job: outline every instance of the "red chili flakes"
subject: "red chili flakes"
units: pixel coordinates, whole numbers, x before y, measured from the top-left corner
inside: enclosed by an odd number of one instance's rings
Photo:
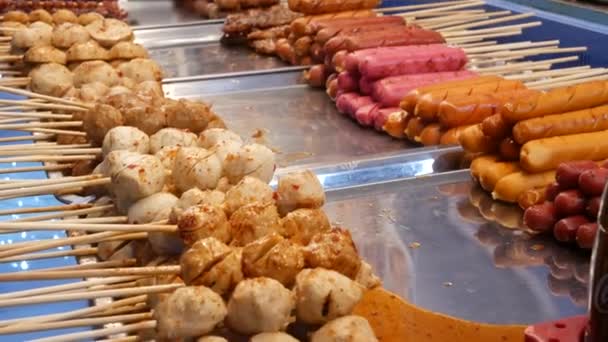
[[[300,189],[300,185],[295,184],[291,186],[293,187],[292,188],[297,191],[298,190]]]

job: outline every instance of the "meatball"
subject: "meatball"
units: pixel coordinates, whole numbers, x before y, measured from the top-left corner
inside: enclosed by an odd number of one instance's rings
[[[225,338],[217,336],[206,336],[197,339],[196,342],[228,342]]]
[[[311,342],[335,342],[339,341],[360,342],[376,342],[378,341],[368,321],[364,318],[360,316],[351,315],[336,319],[326,324],[317,331],[311,335]]]
[[[241,250],[230,248],[215,238],[210,237],[198,241],[188,250],[183,254],[180,260],[183,279],[190,285],[202,285],[207,286],[220,295],[226,294],[230,291],[244,278],[241,269]]]
[[[160,159],[168,175],[172,174],[172,172],[173,166],[175,162],[175,158],[179,147],[165,147],[160,150],[154,154],[154,155]]]
[[[128,213],[128,222],[134,224],[144,224],[168,219],[172,207],[177,203],[178,199],[176,196],[170,193],[160,192],[138,200],[130,207]]]
[[[361,265],[359,270],[355,278],[357,282],[366,288],[371,289],[382,285],[380,278],[374,274],[371,265],[361,259]]]
[[[276,207],[271,203],[261,204],[263,203],[253,203],[244,206],[235,211],[230,218],[230,225],[232,228],[233,239],[232,244],[236,246],[243,246],[271,233],[278,233],[280,230],[280,219]]]
[[[299,209],[287,214],[281,221],[282,227],[282,235],[294,242],[303,245],[307,245],[314,234],[330,231],[331,227],[329,220],[325,213],[319,209]]]
[[[154,81],[158,82],[162,81],[163,75],[162,69],[160,67],[156,62],[150,59],[139,58],[135,58],[128,62],[122,64],[117,67],[118,71],[120,72],[121,76],[126,77],[133,79],[136,83],[147,81]]]
[[[194,206],[185,209],[177,219],[177,225],[180,235],[187,246],[192,246],[198,240],[209,237],[213,237],[224,243],[228,243],[231,239],[230,225],[224,213],[219,207],[206,204]]]
[[[167,126],[165,113],[162,110],[157,101],[153,98],[137,96],[135,99],[133,96],[125,95],[129,99],[125,106],[121,107],[123,114],[128,125],[137,127],[149,135],[153,135],[161,129]]]
[[[285,333],[279,332],[272,332],[268,333],[261,333],[256,335],[251,338],[250,342],[298,342],[298,340],[291,336]]]
[[[137,58],[149,58],[148,53],[146,49],[142,45],[138,44],[128,41],[124,41],[118,43],[111,48],[109,52],[109,56],[111,60],[120,59],[125,59],[129,60]]]
[[[149,152],[150,148],[150,139],[145,133],[134,127],[126,126],[118,126],[109,130],[104,138],[102,146],[102,153],[104,156],[113,151],[120,150],[125,150],[145,154]]]
[[[68,62],[76,62],[96,60],[108,60],[109,56],[108,51],[103,48],[96,42],[92,40],[89,40],[85,42],[74,43],[67,51],[66,54]]]
[[[129,88],[121,85],[115,85],[117,86],[110,87],[106,95],[107,96],[122,95],[122,94],[126,95],[130,95],[134,92]]]
[[[96,102],[108,94],[110,90],[108,86],[103,83],[99,82],[94,82],[92,83],[83,84],[80,89],[80,100],[87,102]]]
[[[30,86],[31,90],[37,93],[57,97],[61,97],[74,85],[72,73],[63,65],[55,63],[47,63],[36,67],[30,72],[29,76],[31,77]]]
[[[190,207],[204,204],[217,207],[221,207],[222,203],[224,202],[225,196],[221,191],[213,190],[207,190],[203,191],[197,188],[192,188],[182,194],[178,202],[177,202],[172,210],[170,217],[170,222],[177,223],[177,219],[182,212]]]
[[[227,309],[221,297],[210,289],[203,286],[190,286],[180,288],[174,291],[167,299],[160,302],[154,313],[157,323],[157,332],[159,337],[169,339],[195,337],[209,333],[226,317]]]
[[[226,193],[225,202],[223,206],[224,209],[229,216],[241,207],[254,202],[263,203],[273,203],[273,192],[271,187],[266,183],[255,177],[245,176],[242,180],[229,190]]]
[[[59,9],[53,13],[52,17],[55,24],[56,25],[58,25],[69,22],[70,23],[77,23],[78,21],[78,17],[72,11],[65,9]]]
[[[104,17],[100,14],[96,12],[87,12],[89,13],[84,13],[78,16],[78,23],[81,25],[85,26],[97,20],[104,20]]]
[[[212,189],[216,187],[222,172],[221,164],[213,152],[201,148],[193,147],[181,147],[177,153],[174,167],[172,173],[178,189],[183,192],[194,187],[201,189]]]
[[[27,29],[27,26],[19,22],[13,21],[5,21],[0,23],[0,33],[1,32],[3,36],[13,37],[15,33],[23,29]],[[1,28],[5,28],[8,30],[2,30]]]
[[[2,21],[9,21],[18,22],[23,24],[27,24],[30,22],[30,18],[28,14],[22,11],[9,11],[4,14]]]
[[[97,254],[101,260],[122,260],[136,257],[136,251],[142,243],[141,240],[132,240],[125,243],[125,241],[105,241],[98,243],[97,247],[98,251]]]
[[[122,21],[117,19],[107,18],[108,19],[94,21],[85,26],[86,28],[92,38],[96,40],[101,45],[108,48],[113,46],[122,41],[127,41],[133,38],[133,33],[129,25]]]
[[[182,130],[173,128],[165,128],[160,130],[150,137],[150,149],[151,153],[156,153],[164,147],[182,146],[187,147],[194,147],[198,145],[197,138],[195,134]]]
[[[282,216],[296,209],[303,208],[309,208],[313,209],[322,207],[325,201],[325,195],[322,186],[316,176],[309,170],[292,172],[280,177],[278,182],[277,193],[277,205]]]
[[[243,334],[254,334],[264,332],[272,332],[284,330],[288,324],[292,322],[291,312],[294,307],[294,298],[293,293],[274,279],[260,277],[241,281],[236,287],[229,300],[228,305],[227,324],[234,330]]]
[[[195,133],[199,133],[204,130],[205,130],[209,122],[216,115],[211,111],[211,107],[205,103],[192,101],[181,99],[178,101],[166,99],[165,102],[165,110],[167,114],[167,121],[169,126],[177,128],[188,129]]]
[[[87,43],[90,39],[89,33],[87,31],[83,26],[77,24],[69,23],[64,23],[55,27],[52,34],[52,39],[51,39],[53,46],[64,49],[68,49],[73,45],[79,43]]]
[[[66,56],[64,52],[51,46],[41,45],[37,45],[30,48],[25,54],[23,60],[28,63],[51,63],[66,64]]]
[[[124,119],[120,111],[112,106],[104,104],[98,104],[93,108],[86,112],[83,119],[83,127],[89,138],[97,145],[101,145],[107,132],[114,127],[124,125]]]
[[[161,83],[154,81],[143,81],[145,82],[138,83],[133,87],[132,87],[134,91],[138,94],[143,95],[155,97],[164,98],[164,95]],[[126,77],[122,79],[127,79]]]
[[[350,314],[355,306],[361,299],[363,295],[364,289],[361,285],[347,277],[337,272],[320,268],[302,270],[297,276],[295,288],[297,319],[308,324],[321,324],[333,319]]]
[[[199,145],[204,148],[211,149],[215,147],[219,144],[229,141],[233,141],[239,143],[240,145],[244,144],[241,138],[238,134],[226,129],[214,128],[204,130],[199,136]]]
[[[234,184],[238,182],[245,176],[250,176],[258,178],[267,183],[271,181],[276,166],[274,153],[268,148],[259,144],[250,144],[242,147],[238,152],[228,154],[224,161],[224,171],[230,182]]]
[[[15,49],[27,49],[33,46],[38,45],[50,45],[52,33],[52,28],[47,28],[41,25],[35,26],[31,25],[30,27],[16,31],[13,35],[13,38],[11,42],[11,46]],[[46,25],[45,23],[39,22],[38,23]]]
[[[242,256],[243,272],[246,277],[268,277],[278,281],[288,288],[292,286],[298,274],[304,267],[304,256],[301,247],[285,239],[277,234],[270,234],[246,245],[243,249],[243,258]]]
[[[73,71],[74,75],[74,86],[79,87],[86,83],[100,82],[110,87],[118,84],[119,80],[117,72],[107,63],[103,61],[87,61],[82,63]]]
[[[307,267],[313,268],[320,267],[337,271],[347,276],[352,279],[356,277],[361,265],[361,261],[358,255],[356,248],[349,231],[341,228],[334,228],[330,231],[316,234],[312,237],[310,242],[304,249],[305,258]]]
[[[208,123],[207,128],[208,129],[216,128],[227,129],[227,127],[225,123],[220,117],[216,116]]]
[[[52,25],[53,23],[53,18],[51,14],[47,11],[43,9],[37,9],[29,13],[29,21],[32,22],[40,21]]]

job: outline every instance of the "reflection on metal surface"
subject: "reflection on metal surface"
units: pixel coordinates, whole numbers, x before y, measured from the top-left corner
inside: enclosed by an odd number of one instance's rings
[[[181,46],[190,44],[213,43],[217,43],[222,35],[222,24],[213,24],[211,25],[200,25],[182,26],[153,29],[139,30],[135,32],[136,42],[143,45],[148,49],[152,49],[160,47]]]

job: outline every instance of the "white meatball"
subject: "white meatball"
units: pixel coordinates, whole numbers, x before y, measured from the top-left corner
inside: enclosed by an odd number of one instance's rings
[[[108,18],[103,20],[97,20],[90,23],[86,26],[86,29],[92,38],[96,40],[100,44],[105,47],[111,47],[122,41],[126,41],[132,38],[133,33],[129,25],[122,21],[116,19]]]
[[[102,15],[96,12],[88,12],[82,14],[78,16],[78,23],[81,25],[85,26],[97,20],[103,20],[104,18]]]
[[[64,23],[60,25],[55,27],[52,34],[52,42],[53,46],[64,49],[68,49],[73,45],[77,43],[83,43],[87,42],[90,38],[89,34],[86,29],[82,26],[78,24],[70,23]]]
[[[197,337],[211,332],[225,318],[227,311],[226,307],[221,297],[210,289],[203,286],[190,286],[177,289],[166,300],[162,301],[154,312],[157,323],[157,329],[158,335],[162,338],[174,339],[179,338]]]
[[[269,203],[273,201],[273,190],[268,184],[255,177],[245,176],[242,180],[229,190],[226,193],[225,203],[224,203],[223,208],[229,216],[240,208],[253,202],[264,203]]]
[[[298,340],[291,336],[285,333],[279,332],[272,332],[268,333],[261,333],[256,335],[251,338],[250,342],[298,342]]]
[[[294,298],[293,293],[276,280],[268,278],[261,277],[241,281],[236,287],[232,294],[228,303],[228,307],[227,324],[234,330],[243,334],[254,334],[264,332],[274,332],[284,330],[293,320],[291,316],[291,312],[294,307]]]
[[[118,126],[109,130],[104,138],[102,146],[102,154],[105,156],[112,151],[123,150],[145,154],[149,152],[150,148],[150,139],[145,133],[134,127],[126,126]]]
[[[45,45],[37,45],[28,49],[23,58],[24,61],[28,63],[51,63],[66,64],[66,56],[64,52],[51,46]]]
[[[314,209],[322,207],[325,202],[325,194],[321,184],[315,175],[309,170],[293,172],[280,177],[278,184],[277,191],[278,196],[277,203],[279,212],[282,216],[294,210],[301,208],[309,208]]]
[[[296,295],[296,305],[297,319],[309,324],[321,324],[336,318],[350,314],[357,303],[361,300],[363,293],[363,287],[356,282],[345,276],[337,272],[320,268],[302,270],[296,277],[295,293]]]
[[[12,47],[19,49],[27,49],[35,45],[50,45],[51,41],[52,31],[52,27],[42,22],[37,22],[32,24],[27,28],[16,31],[13,36],[13,40],[11,42]]]
[[[128,59],[128,60],[136,58],[149,58],[148,53],[146,49],[142,45],[138,44],[128,41],[124,41],[116,44],[117,45],[112,46],[109,52],[110,56],[110,59]]]
[[[97,60],[108,60],[109,56],[108,52],[96,42],[92,40],[87,41],[79,43],[75,43],[67,50],[66,54],[68,62],[75,62]]]
[[[165,93],[164,95],[163,91],[162,86],[159,82],[153,81],[145,81],[140,83],[136,83],[133,88],[136,93],[140,95],[153,96],[164,98]],[[123,78],[126,79],[128,78]]]
[[[101,99],[108,94],[109,90],[108,86],[100,82],[95,82],[93,83],[88,83],[81,86],[80,91],[80,97],[83,101],[90,102],[96,102]]]
[[[361,265],[355,279],[358,283],[367,288],[370,289],[383,285],[381,279],[373,273],[372,266],[368,263],[362,260]]]
[[[160,159],[168,174],[171,174],[175,161],[176,156],[179,149],[179,147],[164,147],[154,154],[154,155]]]
[[[197,138],[195,134],[182,130],[173,128],[165,128],[160,130],[154,134],[150,138],[150,149],[151,153],[156,153],[164,147],[172,147],[177,146],[190,147],[194,147],[198,145]]]
[[[250,144],[242,147],[239,152],[227,154],[224,163],[224,171],[230,182],[234,184],[241,180],[245,175],[256,177],[267,183],[271,181],[275,168],[275,155],[273,151],[263,145],[257,144]]]
[[[125,94],[131,94],[133,93],[132,90],[127,87],[119,85],[109,88],[109,89],[106,96],[111,96]]]
[[[49,63],[47,64],[42,64],[31,71],[29,75],[31,77],[30,86],[31,90],[37,93],[58,97],[62,97],[69,89],[73,87],[73,74],[65,66],[54,63]]]
[[[193,147],[181,147],[177,153],[175,163],[172,174],[178,189],[183,192],[192,188],[197,187],[201,189],[212,189],[216,187],[221,176],[222,171],[222,167],[220,162],[213,152],[201,148]]]
[[[225,198],[225,194],[217,190],[207,190],[203,191],[197,188],[193,188],[181,194],[180,198],[172,210],[170,217],[170,222],[177,223],[177,218],[182,212],[190,207],[204,204],[219,207],[221,206]]]
[[[116,71],[107,63],[103,61],[88,61],[82,63],[74,69],[74,85],[78,87],[88,83],[99,82],[111,87],[119,83],[119,77]]]
[[[196,342],[229,342],[225,338],[217,336],[204,336],[206,337],[202,337],[196,340]]]
[[[178,199],[176,196],[170,193],[163,192],[159,192],[139,200],[130,207],[128,213],[128,222],[134,224],[144,224],[168,219],[172,207],[177,203]]]
[[[351,315],[349,316],[341,317],[326,324],[313,334],[310,341],[313,342],[341,342],[345,341],[354,342],[376,342],[378,341],[368,321],[364,318],[360,316]]]
[[[212,237],[224,243],[228,243],[231,239],[231,226],[224,212],[218,207],[206,204],[194,206],[185,209],[177,218],[177,226],[181,237],[186,245],[191,246],[197,241],[205,238]]]
[[[199,137],[199,145],[204,148],[209,149],[214,148],[217,144],[229,141],[234,141],[243,144],[241,137],[237,134],[229,130],[220,128],[213,128],[202,131]]]
[[[53,22],[57,25],[68,22],[73,23],[79,22],[78,21],[78,19],[74,12],[70,10],[66,9],[58,9],[52,14]]]
[[[160,67],[155,61],[149,59],[137,58],[126,63],[120,64],[117,68],[121,75],[132,79],[139,83],[139,82],[150,81],[154,81],[158,82],[162,81],[163,75],[162,69]]]

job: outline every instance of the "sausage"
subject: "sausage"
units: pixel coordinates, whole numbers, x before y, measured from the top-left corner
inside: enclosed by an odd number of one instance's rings
[[[346,35],[374,30],[381,30],[393,26],[401,26],[405,25],[405,21],[403,17],[397,16],[380,16],[382,17],[359,18],[352,18],[336,19],[332,21],[320,21],[323,23],[328,23],[322,29],[318,30],[314,38],[315,42],[322,44],[326,43],[330,39],[339,34],[346,34]]]
[[[455,127],[463,125],[468,125],[482,122],[486,118],[496,113],[502,104],[515,98],[523,97],[527,97],[537,93],[537,90],[521,89],[492,93],[475,94],[469,96],[449,97],[440,103],[437,114],[440,123],[446,127]]]
[[[294,52],[296,56],[301,57],[310,55],[310,48],[312,44],[312,38],[309,36],[304,36],[299,38],[294,42],[293,47]]]
[[[527,141],[556,136],[571,135],[571,134],[595,132],[604,130],[608,130],[608,105],[571,112],[545,116],[521,121],[516,124],[513,129],[513,136],[518,143],[523,144]]]
[[[345,50],[344,50],[336,52],[331,59],[330,65],[337,71],[339,72],[346,71],[350,71],[345,68],[346,62],[349,52]],[[323,53],[325,54],[325,52],[323,49]]]
[[[349,11],[374,8],[379,4],[380,0],[288,0],[289,9],[295,12],[298,12],[306,14],[316,14],[331,13],[345,11]]]
[[[505,121],[500,113],[498,113],[485,118],[482,122],[482,130],[485,135],[492,138],[496,140],[500,140],[508,137],[511,133],[512,126]]]
[[[326,82],[326,77],[325,66],[322,64],[317,64],[304,71],[304,77],[308,84],[312,87],[318,87],[320,88],[325,86]]]
[[[408,122],[412,115],[404,111],[400,110],[391,113],[388,117],[386,122],[383,127],[383,130],[392,137],[401,139],[406,137],[405,132]]]
[[[524,213],[524,224],[530,229],[540,232],[545,232],[550,231],[558,220],[557,214],[554,206],[552,202],[545,202],[543,203],[534,205],[526,209]]]
[[[435,89],[427,92],[419,96],[415,105],[415,115],[423,117],[426,121],[433,121],[437,120],[437,114],[439,110],[439,106],[442,101],[449,99],[457,99],[468,96],[472,96],[484,94],[492,94],[502,92],[524,89],[525,87],[521,81],[504,80],[500,78],[496,79],[489,79],[484,76],[476,79],[472,79],[459,86]]]
[[[509,161],[518,161],[519,159],[521,146],[515,142],[512,138],[508,137],[502,140],[499,145],[499,154],[504,160]]]
[[[359,81],[358,77],[346,71],[345,71],[338,73],[338,86],[340,91],[347,92],[357,92],[359,89]]]
[[[601,200],[601,196],[597,196],[592,198],[588,201],[585,211],[586,210],[587,215],[592,218],[596,219],[598,216]]]
[[[560,189],[573,189],[578,188],[579,184],[579,177],[584,171],[592,169],[598,168],[598,166],[595,162],[587,160],[581,160],[575,161],[566,162],[559,164],[556,170],[556,180],[558,184]]]
[[[524,169],[529,172],[540,172],[548,170],[555,169],[560,163],[575,160],[601,160],[608,157],[608,131],[600,131],[602,132],[585,133],[563,136],[546,138],[530,141],[523,145],[520,156],[520,161]]]
[[[409,112],[413,113],[416,105],[419,101],[420,97],[432,91],[454,88],[459,88],[465,86],[473,87],[474,86],[493,81],[497,81],[503,79],[498,76],[474,76],[469,78],[460,80],[454,80],[426,86],[418,88],[410,92],[405,96],[400,104],[401,108]]]
[[[345,11],[336,13],[332,13],[320,15],[306,16],[298,18],[292,21],[290,25],[291,31],[297,38],[304,35],[311,35],[317,33],[312,31],[312,25],[320,21],[336,19],[347,18],[376,17],[376,12],[369,10],[356,10],[354,11]]]
[[[338,96],[336,102],[336,106],[339,112],[343,114],[347,114],[354,118],[358,109],[369,104],[373,104],[373,100],[368,96],[361,96],[356,93],[345,93]]]
[[[372,95],[373,92],[374,82],[369,80],[365,77],[361,77],[359,80],[359,90],[362,94],[367,95]]]
[[[602,168],[597,168],[595,169],[587,170],[581,173],[578,180],[580,190],[587,196],[600,196],[605,188],[608,180],[608,169]]]
[[[590,249],[593,247],[595,240],[598,228],[598,224],[594,222],[590,222],[592,223],[587,223],[580,225],[576,233],[576,239],[577,245],[581,248],[586,249]]]
[[[535,205],[545,202],[546,189],[542,187],[540,188],[529,189],[519,195],[517,203],[524,210]]]
[[[561,217],[564,217],[582,214],[585,212],[586,203],[586,199],[582,192],[576,189],[559,192],[560,193],[555,197],[554,202],[555,206],[558,213]]]
[[[379,106],[375,103],[371,103],[360,107],[356,110],[354,118],[356,119],[358,123],[364,126],[372,126],[374,123],[375,117],[377,114],[377,110]]]
[[[408,139],[412,142],[417,142],[416,137],[419,137],[420,133],[421,133],[425,126],[421,119],[416,117],[412,117],[408,122],[407,128],[405,132]]]
[[[448,130],[441,136],[439,145],[455,145],[459,144],[459,137],[462,131],[468,127],[470,126],[462,126],[458,127],[452,128]]]
[[[283,38],[276,41],[276,50],[277,56],[278,56],[284,61],[291,63],[291,62],[295,57],[295,53],[292,46],[291,45],[288,40]]]
[[[339,94],[338,93],[338,83],[337,78],[333,78],[326,83],[326,92],[331,99],[335,101]]]
[[[512,203],[516,203],[521,194],[528,189],[533,188],[542,187],[547,185],[554,181],[555,175],[555,171],[550,171],[534,174],[528,173],[521,171],[523,172],[516,172],[508,175],[502,178],[496,183],[492,195],[494,199]]]
[[[445,131],[442,131],[440,124],[432,123],[425,126],[423,130],[420,132],[420,136],[415,138],[425,146],[429,146],[438,145],[441,137]]]
[[[401,109],[397,107],[384,108],[380,108],[378,105],[375,109],[374,128],[379,131],[384,131],[384,127],[390,115],[396,112],[401,112]]]
[[[517,162],[504,162],[500,161],[502,162],[497,162],[488,164],[479,174],[478,180],[482,188],[487,191],[492,192],[499,180],[513,173],[521,171]]]
[[[544,93],[539,93],[533,96],[515,99],[503,105],[501,112],[507,121],[513,123],[537,117],[554,114],[579,110],[594,107],[608,103],[608,81],[590,81],[571,86],[555,88]]]
[[[398,106],[404,96],[410,91],[418,87],[448,80],[472,77],[473,73],[465,70],[466,71],[455,71],[435,72],[396,76],[388,77],[373,83],[372,97],[378,102],[387,107],[393,107]],[[369,79],[365,74],[362,78]]]
[[[552,183],[546,186],[545,192],[545,196],[546,200],[551,201],[553,201],[555,198],[562,190],[558,182],[552,182]]]
[[[478,181],[481,173],[488,167],[498,162],[497,156],[493,155],[484,155],[476,158],[471,162],[470,169],[471,174],[472,178]]]
[[[312,43],[310,47],[310,55],[313,60],[313,62],[318,63],[323,63],[324,61],[324,52],[321,45],[317,43]]]
[[[485,135],[484,136],[479,123],[468,127],[462,131],[459,137],[459,142],[464,149],[469,152],[476,153],[489,153],[494,151],[498,148],[498,143]]]
[[[565,242],[572,242],[576,241],[577,232],[580,226],[589,223],[589,220],[585,216],[579,215],[577,216],[571,216],[560,220],[555,224],[553,232],[555,237],[558,241]]]

